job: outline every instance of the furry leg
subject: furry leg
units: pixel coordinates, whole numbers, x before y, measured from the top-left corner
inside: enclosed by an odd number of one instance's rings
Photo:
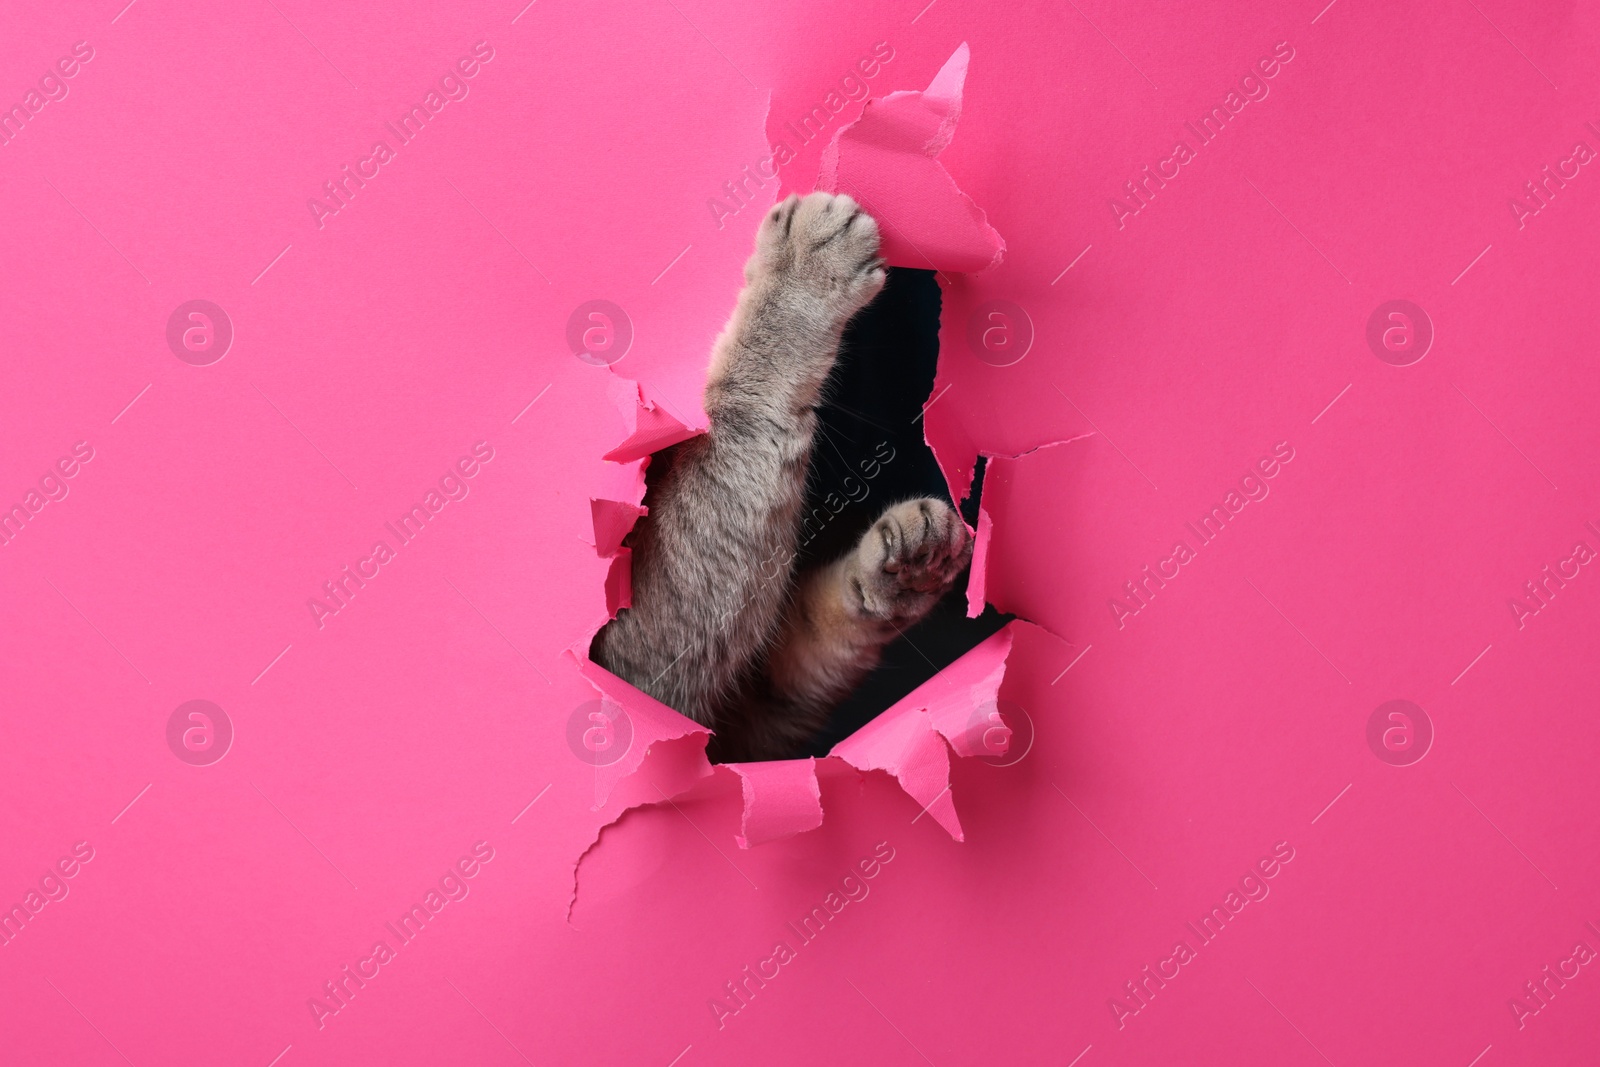
[[[776,632],[790,588],[819,391],[836,359],[840,336],[848,320],[880,291],[886,277],[878,253],[878,227],[849,197],[815,193],[802,199],[792,196],[764,218],[733,317],[713,348],[705,400],[710,432],[680,444],[645,498],[650,512],[633,533],[633,603],[599,634],[593,652],[597,662],[686,715],[720,730],[723,711]]]

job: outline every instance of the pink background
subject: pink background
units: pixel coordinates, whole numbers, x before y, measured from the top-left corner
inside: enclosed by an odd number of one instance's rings
[[[94,54],[0,151],[5,388],[0,397],[0,506],[16,504],[81,440],[94,454],[0,551],[5,727],[0,769],[0,905],[19,904],[79,841],[94,853],[0,949],[0,1043],[8,1063],[585,1063],[1542,1064],[1595,1062],[1600,972],[1571,958],[1600,949],[1595,754],[1600,579],[1585,565],[1521,624],[1509,601],[1599,536],[1593,252],[1600,186],[1589,165],[1520,221],[1509,200],[1600,135],[1594,8],[1487,0],[1409,5],[1238,2],[1175,12],[1165,5],[779,2],[342,4],[113,2],[12,9],[0,42],[0,104],[19,102],[78,40]],[[959,844],[888,776],[828,766],[820,829],[740,850],[741,779],[725,769],[692,784],[693,736],[660,746],[628,795],[596,808],[597,776],[567,745],[568,717],[597,694],[566,652],[606,616],[590,503],[620,471],[601,459],[629,430],[607,392],[617,378],[566,347],[567,316],[591,298],[624,307],[636,337],[617,368],[693,425],[706,352],[730,307],[766,189],[720,227],[706,202],[884,41],[870,93],[923,88],[964,40],[972,55],[959,129],[940,160],[1008,242],[1004,265],[977,277],[947,276],[940,384],[928,431],[958,482],[977,451],[998,455],[988,478],[988,600],[1024,617],[999,695],[1033,722],[1034,745],[1012,766],[953,761]],[[481,40],[494,51],[455,100],[320,229],[306,205]],[[468,486],[321,628],[306,604],[481,440],[494,450]],[[1137,613],[1120,619],[1109,604],[1281,441],[1294,458]],[[1282,41],[1294,58],[1121,228],[1110,203]],[[479,841],[494,858],[334,1014],[307,1007],[371,949]],[[196,297],[222,306],[236,334],[220,362],[193,367],[167,347],[168,316]],[[1392,367],[1366,344],[1368,316],[1393,298],[1420,305],[1436,335],[1420,363]],[[166,742],[173,709],[198,698],[222,707],[236,734],[220,762],[190,766]],[[993,367],[966,343],[973,309],[996,299],[1024,309],[1034,337],[1020,362]],[[1394,698],[1420,705],[1435,735],[1420,762],[1391,766],[1367,742],[1368,718]],[[1276,846],[1292,856],[1209,944],[1188,930]],[[811,943],[791,929],[882,841],[893,856]],[[854,102],[782,170],[784,189],[811,189],[826,140],[861,110]],[[794,956],[741,1003],[725,990],[784,940]],[[1195,954],[1158,988],[1156,974],[1182,938]]]

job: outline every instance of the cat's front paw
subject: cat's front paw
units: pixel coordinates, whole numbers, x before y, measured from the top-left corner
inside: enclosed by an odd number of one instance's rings
[[[971,560],[972,538],[960,515],[948,504],[935,498],[919,498],[891,506],[862,538],[844,575],[851,593],[847,601],[863,615],[905,626],[922,618]]]
[[[783,293],[801,293],[817,303],[833,324],[841,324],[872,300],[885,284],[885,266],[879,258],[879,230],[876,222],[849,196],[815,192],[802,197],[792,195],[769,211],[757,234],[756,251],[746,270],[752,284],[766,277]]]

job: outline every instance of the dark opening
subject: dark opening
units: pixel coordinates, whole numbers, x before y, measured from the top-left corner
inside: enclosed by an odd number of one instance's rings
[[[826,385],[808,481],[805,515],[814,517],[803,526],[799,566],[827,562],[845,555],[889,504],[921,495],[949,499],[944,477],[923,437],[922,407],[932,394],[938,360],[941,293],[933,271],[890,268],[885,289],[846,329],[839,359]],[[926,618],[888,646],[878,667],[838,707],[806,755],[819,756],[1001,628],[1012,618],[987,606],[977,619],[966,618],[965,574]],[[985,465],[979,458],[972,491],[960,510],[969,525],[975,527]],[[867,479],[862,472],[875,469],[876,475]]]

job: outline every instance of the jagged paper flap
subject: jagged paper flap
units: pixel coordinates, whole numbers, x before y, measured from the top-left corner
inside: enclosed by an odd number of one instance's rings
[[[961,112],[962,94],[969,58],[969,47],[963,42],[924,91],[900,91],[868,102],[858,120],[838,132],[823,153],[818,187],[851,195],[881,223],[884,257],[889,265],[974,274],[999,264],[1006,244],[974,201],[963,193],[936,156],[948,145]]]
[[[728,765],[741,779],[744,806],[737,843],[742,848],[813,829],[821,825],[823,814],[814,758]]]

